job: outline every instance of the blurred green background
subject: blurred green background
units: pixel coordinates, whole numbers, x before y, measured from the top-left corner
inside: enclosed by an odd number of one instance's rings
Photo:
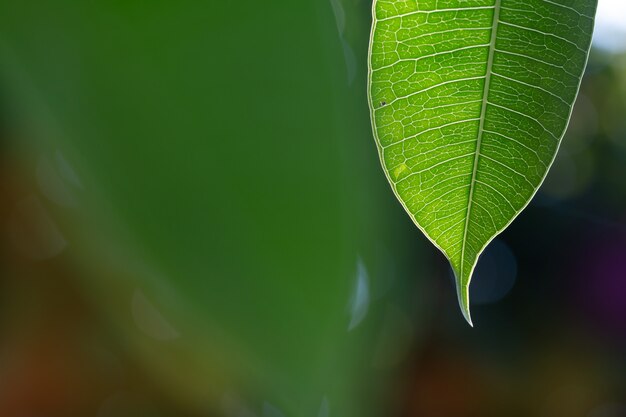
[[[481,416],[620,417],[626,411],[626,118],[626,33],[607,16],[619,15],[616,2],[602,23],[570,128],[551,174],[533,203],[483,255],[472,287],[476,328],[470,329],[459,314],[448,264],[411,223],[385,183],[371,135],[366,96],[366,59],[371,3],[358,0],[248,2],[136,1],[97,2],[59,1],[0,2],[1,219],[3,223],[0,287],[0,415],[309,417],[392,416],[446,417]]]

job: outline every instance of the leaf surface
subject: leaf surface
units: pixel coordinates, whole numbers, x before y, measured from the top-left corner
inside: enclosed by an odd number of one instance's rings
[[[591,42],[597,0],[374,0],[369,59],[369,99],[373,129],[384,171],[398,199],[415,223],[449,260],[455,274],[460,307],[467,321],[471,324],[469,308],[469,283],[479,256],[490,241],[505,229],[530,201],[543,181],[555,157],[567,126],[585,67]]]

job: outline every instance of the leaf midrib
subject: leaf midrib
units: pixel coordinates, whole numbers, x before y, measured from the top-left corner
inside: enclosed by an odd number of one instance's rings
[[[486,72],[482,103],[475,155],[472,170],[472,176],[470,182],[470,188],[468,196],[468,206],[466,215],[463,235],[460,264],[460,271],[461,277],[458,279],[463,280],[464,275],[465,251],[473,198],[474,188],[476,181],[476,177],[485,122],[486,116],[486,110],[488,103],[488,94],[490,86],[497,34],[501,4],[501,0],[495,0],[494,11],[492,24],[492,28]],[[469,293],[464,291],[463,297],[468,298],[464,301],[469,304]]]

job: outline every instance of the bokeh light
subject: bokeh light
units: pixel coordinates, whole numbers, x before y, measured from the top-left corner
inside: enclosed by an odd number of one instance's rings
[[[626,3],[622,0],[599,0],[596,18],[596,25],[593,42],[595,47],[613,52],[617,52],[626,50]]]

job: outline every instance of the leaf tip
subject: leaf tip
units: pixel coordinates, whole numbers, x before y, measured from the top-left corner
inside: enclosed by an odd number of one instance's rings
[[[471,317],[470,309],[469,292],[469,283],[465,284],[460,284],[462,283],[457,282],[457,291],[459,306],[464,317],[468,324],[472,327],[474,327]]]

